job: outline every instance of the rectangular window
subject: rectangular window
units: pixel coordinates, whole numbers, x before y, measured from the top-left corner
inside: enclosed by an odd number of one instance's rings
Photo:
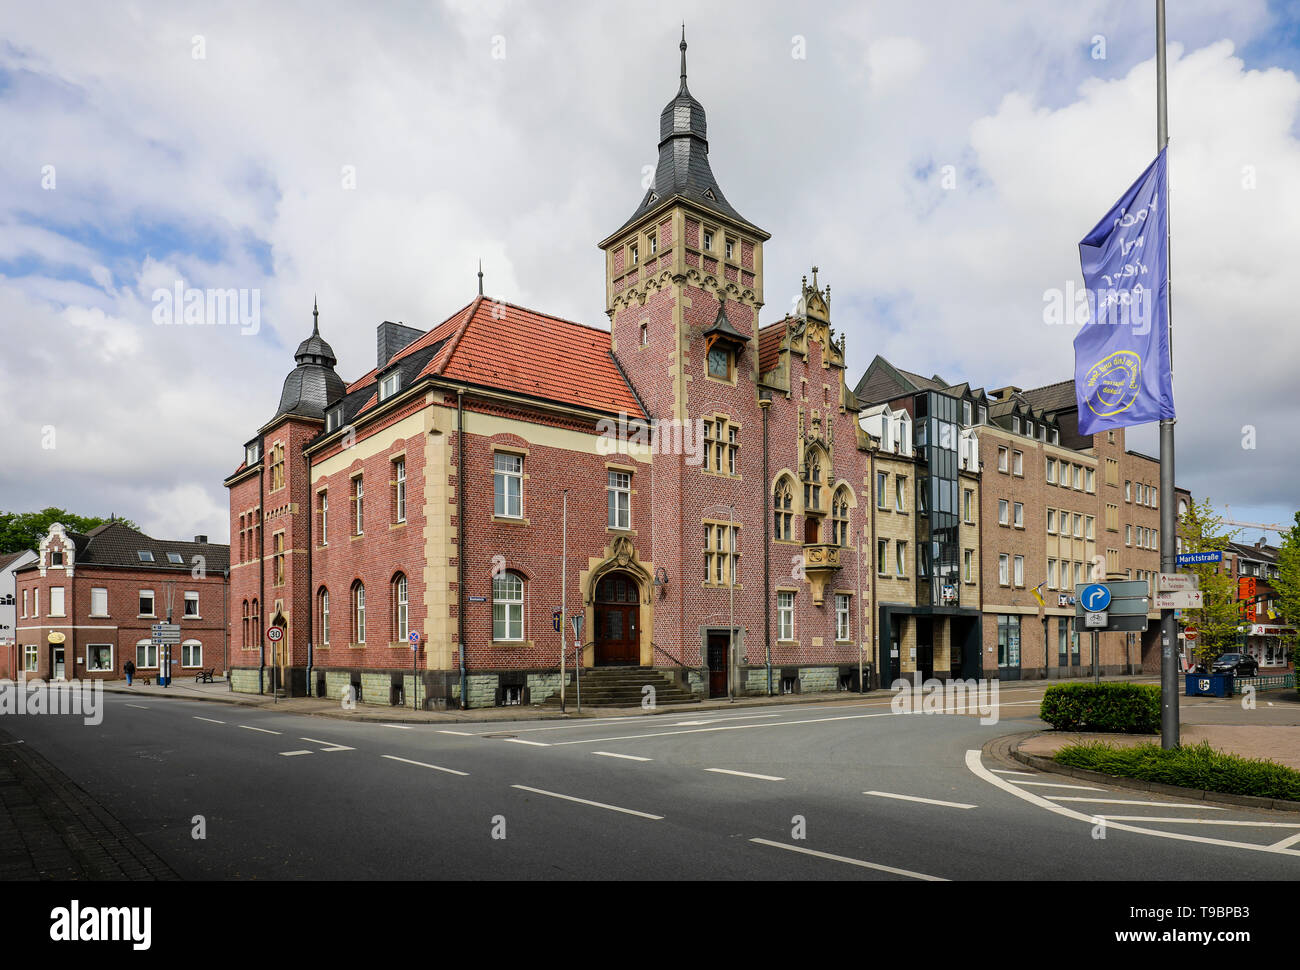
[[[1006,667],[1020,667],[1020,615],[999,615],[998,620],[998,665]]]
[[[1125,526],[1125,546],[1132,546],[1132,531],[1133,527],[1130,523]]]
[[[1014,557],[1014,573],[1014,584],[1019,587],[1024,587],[1024,558],[1021,554]]]
[[[320,541],[320,545],[327,545],[328,533],[328,496],[326,491],[319,492],[319,511],[320,521],[319,525]]]
[[[91,615],[98,617],[108,617],[108,597],[106,588],[92,588],[91,593]]]
[[[1012,429],[1014,433],[1019,434],[1021,431],[1021,422],[1019,416],[1012,416]]]
[[[399,459],[393,462],[394,468],[394,497],[395,519],[396,523],[404,523],[406,519],[406,472],[404,459]]]
[[[999,525],[1005,526],[1009,524],[1009,502],[1003,499],[998,501],[998,519]]]
[[[963,401],[963,425],[969,428],[972,424],[972,405],[970,401]]]
[[[641,346],[647,346],[649,341],[648,336],[648,324],[642,323],[640,326],[640,340]]]
[[[1085,538],[1092,541],[1095,537],[1094,533],[1095,519],[1093,516],[1086,516],[1085,521]]]
[[[1018,528],[1024,528],[1024,510],[1023,503],[1016,502],[1018,503],[1014,503],[1014,526]]]
[[[50,588],[50,596],[49,617],[61,617],[65,616],[65,592],[64,587],[58,586]]]
[[[1073,563],[1074,581],[1075,586],[1081,585],[1083,580],[1082,563],[1078,562]]]
[[[963,518],[966,523],[973,523],[973,490],[966,488],[963,492]]]
[[[499,517],[521,518],[522,514],[521,498],[522,492],[522,468],[523,458],[519,455],[499,452],[494,455],[494,514]]]
[[[40,615],[40,588],[33,590],[33,617],[39,617]]]
[[[624,530],[630,529],[630,498],[631,492],[630,483],[631,475],[625,472],[609,471],[607,476],[608,524],[609,528]]]
[[[151,642],[146,642],[137,643],[135,665],[139,669],[158,668],[158,647]]]
[[[973,565],[974,557],[974,551],[966,548],[963,552],[963,577],[965,582],[970,583],[974,582],[974,569]]]
[[[28,614],[29,598],[28,591],[24,589],[22,596],[22,617],[25,618],[30,614]]]
[[[363,520],[364,486],[362,475],[353,479],[354,527],[354,535],[360,535],[364,534]]]
[[[199,593],[196,591],[186,591],[184,594],[184,611],[183,616],[187,618],[197,618],[200,616],[199,605]]]
[[[1124,486],[1125,501],[1130,503],[1132,499],[1131,494],[1132,484],[1130,480],[1126,480]]]
[[[847,641],[851,639],[850,614],[851,597],[846,594],[836,594],[835,598],[836,612],[836,640],[841,641]]]
[[[394,395],[400,389],[400,374],[396,372],[386,376],[381,382],[379,393],[379,400],[382,401]]]
[[[1053,559],[1047,559],[1047,579],[1046,581],[1048,589],[1055,589],[1057,585],[1056,580],[1056,565],[1057,561]]]
[[[877,505],[879,509],[887,509],[887,474],[883,472],[877,472]]]
[[[88,671],[99,672],[112,671],[114,667],[113,662],[113,646],[109,644],[88,644],[86,665]]]
[[[278,532],[273,535],[273,581],[275,585],[283,585],[285,581],[285,536],[283,532]]]
[[[1095,470],[1091,468],[1087,468],[1085,471],[1085,491],[1089,493],[1095,493]]]
[[[998,471],[1005,473],[1009,471],[1009,453],[1008,449],[999,447],[998,452]]]
[[[1023,476],[1023,453],[1020,451],[1014,451],[1013,456],[1012,469],[1014,475]]]
[[[895,476],[895,507],[897,511],[905,511],[906,499],[906,486],[907,478],[904,476]]]
[[[1083,519],[1082,515],[1078,513],[1073,513],[1073,533],[1075,538],[1083,538]]]
[[[1008,554],[999,554],[999,584],[1005,586],[1010,584],[1010,560]]]
[[[1046,461],[1046,481],[1050,484],[1056,484],[1057,480],[1057,460],[1049,457]]]
[[[988,410],[986,405],[979,405],[979,425],[987,425],[988,421]]]
[[[704,528],[705,560],[705,580],[715,585],[735,584],[736,580],[737,539],[739,526],[729,526],[725,524],[706,524]]]
[[[636,244],[632,244],[629,248],[630,257],[629,261],[631,265],[637,265],[639,261],[639,249]]]
[[[139,590],[139,612],[141,616],[150,617],[155,615],[155,596],[153,590]]]
[[[877,556],[878,574],[883,576],[887,574],[888,550],[888,539],[877,539]]]
[[[725,258],[728,260],[732,260],[734,251],[734,241],[731,239],[725,239]]]
[[[907,543],[902,541],[896,541],[896,570],[897,576],[902,577],[906,575],[906,551]]]
[[[1109,486],[1118,486],[1119,482],[1119,464],[1117,460],[1107,458],[1105,468],[1105,484]]]
[[[202,666],[202,645],[197,641],[191,641],[182,642],[180,653],[181,653],[181,666],[187,668],[198,668]]]
[[[1082,467],[1074,464],[1073,469],[1073,486],[1076,490],[1081,489],[1082,475]]]
[[[25,672],[36,672],[38,668],[38,647],[34,644],[29,644],[23,646],[24,666]]]
[[[789,641],[794,640],[794,593],[787,591],[778,591],[778,640]]]
[[[1050,535],[1056,532],[1056,513],[1054,509],[1046,509],[1046,532]]]
[[[1113,531],[1118,532],[1119,526],[1119,510],[1118,505],[1112,504],[1107,504],[1105,510],[1105,523],[1107,531]]]
[[[702,236],[703,242],[703,249],[710,252],[713,250],[713,243],[714,235],[713,230],[705,229]]]

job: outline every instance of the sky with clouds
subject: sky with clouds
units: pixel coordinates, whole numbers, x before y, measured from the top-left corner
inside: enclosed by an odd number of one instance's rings
[[[242,443],[272,416],[297,343],[310,332],[313,294],[346,381],[374,366],[375,326],[386,319],[428,329],[473,297],[481,257],[488,295],[604,326],[604,258],[595,246],[640,203],[644,168],[655,164],[659,111],[677,90],[679,22],[687,20],[691,90],[708,111],[711,165],[732,205],[767,232],[765,321],[784,314],[813,263],[832,288],[833,324],[847,335],[851,384],[877,352],[904,368],[988,387],[1042,385],[1071,377],[1073,329],[1044,322],[1044,292],[1081,284],[1077,243],[1155,155],[1154,3],[1113,0],[800,4],[752,2],[667,5],[453,0],[444,3],[6,4],[0,18],[0,509],[64,506],[83,514],[123,514],[158,536],[229,535],[224,477],[240,462]],[[1295,284],[1300,248],[1300,1],[1172,0],[1168,14],[1171,229],[1179,482],[1246,521],[1289,522],[1300,502]],[[184,285],[257,292],[259,327],[159,325],[154,292]],[[1156,453],[1155,426],[1130,430],[1130,448]]]

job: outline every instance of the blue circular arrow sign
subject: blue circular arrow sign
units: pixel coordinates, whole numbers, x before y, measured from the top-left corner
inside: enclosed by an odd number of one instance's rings
[[[1086,612],[1100,612],[1106,610],[1111,601],[1111,594],[1109,588],[1102,584],[1093,583],[1084,587],[1080,596],[1080,602]]]

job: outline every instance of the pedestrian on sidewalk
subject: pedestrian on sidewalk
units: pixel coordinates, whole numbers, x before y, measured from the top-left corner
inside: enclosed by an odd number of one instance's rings
[[[132,686],[133,677],[135,672],[135,666],[132,660],[127,659],[123,667],[128,686]]]

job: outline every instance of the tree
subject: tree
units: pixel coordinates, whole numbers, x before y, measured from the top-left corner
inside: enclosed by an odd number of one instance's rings
[[[1237,647],[1240,618],[1235,580],[1223,570],[1221,563],[1203,563],[1184,567],[1197,575],[1203,599],[1203,608],[1183,611],[1183,626],[1194,625],[1197,629],[1196,658],[1207,665],[1223,653]],[[1239,534],[1239,530],[1224,528],[1222,517],[1216,514],[1209,500],[1199,503],[1193,500],[1180,518],[1178,526],[1184,553],[1226,551],[1229,543]]]
[[[1295,523],[1287,532],[1283,533],[1277,560],[1278,576],[1271,584],[1276,594],[1279,614],[1283,622],[1290,627],[1300,629],[1300,511],[1295,516]],[[1296,632],[1283,637],[1283,642],[1289,647],[1295,647],[1298,638]]]
[[[51,523],[60,522],[70,531],[84,533],[110,520],[99,516],[81,516],[60,508],[50,507],[37,512],[0,512],[0,555],[27,550],[37,551],[40,541],[48,533]],[[139,527],[129,520],[118,519],[124,524],[134,529]]]

